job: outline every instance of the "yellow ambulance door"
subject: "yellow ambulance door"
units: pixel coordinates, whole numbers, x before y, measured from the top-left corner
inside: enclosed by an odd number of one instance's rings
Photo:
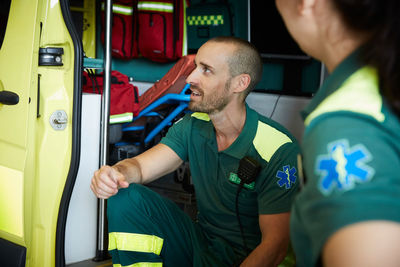
[[[67,22],[69,13],[64,11],[69,8],[65,0],[1,0],[0,39],[0,217],[0,265],[11,266],[63,266],[63,247],[66,210],[79,162],[80,108],[81,47],[71,33],[72,23]]]

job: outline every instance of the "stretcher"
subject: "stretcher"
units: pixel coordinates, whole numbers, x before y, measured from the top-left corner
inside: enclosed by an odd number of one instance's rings
[[[184,112],[187,107],[190,100],[190,94],[188,94],[190,88],[190,84],[186,84],[180,93],[169,93],[164,95],[152,103],[141,111],[138,116],[134,117],[132,123],[128,123],[123,126],[122,129],[123,132],[136,131],[141,131],[145,130],[145,125],[135,125],[134,122],[138,121],[141,117],[164,117],[159,124],[148,133],[143,140],[145,145],[147,144],[158,134],[166,127],[171,125],[172,121],[178,116]],[[161,115],[157,110],[161,106],[166,104],[175,106],[171,112],[165,117]],[[118,143],[120,145],[124,143]]]
[[[176,63],[164,76],[145,92],[139,96],[139,113],[131,122],[123,124],[122,128],[122,132],[142,131],[146,130],[143,124],[143,118],[150,117],[156,117],[160,118],[159,123],[147,133],[143,137],[142,143],[146,146],[164,129],[168,126],[170,126],[174,119],[175,119],[185,111],[190,100],[189,87],[185,80],[195,67],[194,61],[195,55],[186,55],[176,62]],[[167,107],[168,109],[167,114],[159,112]],[[124,145],[123,141],[116,144],[117,145]]]

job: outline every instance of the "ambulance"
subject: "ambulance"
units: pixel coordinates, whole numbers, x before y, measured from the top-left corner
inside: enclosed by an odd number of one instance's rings
[[[112,35],[110,14],[119,7],[110,0],[102,1],[90,0],[1,0],[0,8],[0,266],[54,267],[71,266],[112,266],[107,250],[106,202],[96,199],[89,187],[93,172],[108,161],[109,155],[109,109],[106,96],[82,93],[83,71],[97,62],[106,76],[112,69],[117,69],[131,77],[141,93],[145,92],[171,68],[175,62],[157,63],[144,59],[121,61],[112,58],[110,46]],[[260,51],[265,54],[266,64],[262,85],[248,97],[248,104],[259,112],[280,122],[300,139],[303,127],[298,113],[307,103],[323,79],[323,67],[305,56],[276,51]],[[257,16],[256,11],[264,1],[231,0],[218,2],[228,2],[231,9],[227,16],[233,16],[234,20],[227,17],[219,23],[230,23],[235,35],[256,42],[262,42],[263,38],[276,39],[273,35],[262,31],[263,26],[253,20],[266,16]],[[189,210],[195,203],[191,194],[184,190],[172,191],[165,187],[162,191]],[[188,1],[186,9],[203,1]],[[295,79],[287,79],[285,75],[294,74]],[[102,30],[106,41],[99,39]],[[111,86],[105,77],[105,88]],[[191,53],[190,48],[186,47],[186,54]],[[106,17],[101,23],[101,14]],[[150,72],[153,76],[147,77]]]

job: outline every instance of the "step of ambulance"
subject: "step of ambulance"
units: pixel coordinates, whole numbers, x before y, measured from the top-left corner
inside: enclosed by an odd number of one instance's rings
[[[112,262],[111,259],[104,261],[95,262],[95,261],[88,259],[90,260],[80,261],[82,262],[73,263],[65,266],[68,267],[110,267],[112,266]]]

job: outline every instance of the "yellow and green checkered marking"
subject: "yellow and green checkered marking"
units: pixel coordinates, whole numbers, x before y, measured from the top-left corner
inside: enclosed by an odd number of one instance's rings
[[[189,27],[190,26],[209,25],[213,25],[215,26],[224,24],[224,20],[223,15],[205,15],[203,16],[188,16],[187,18]]]

